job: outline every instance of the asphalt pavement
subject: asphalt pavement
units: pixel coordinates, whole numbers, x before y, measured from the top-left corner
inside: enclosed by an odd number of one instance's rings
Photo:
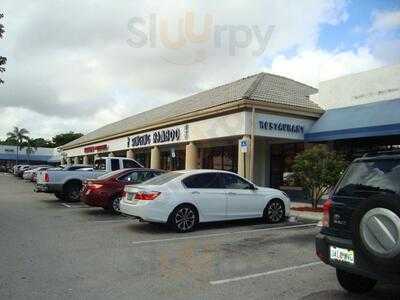
[[[87,207],[81,203],[63,203],[51,195],[34,193],[32,184],[5,174],[0,175],[0,299],[303,299],[398,299],[400,288],[381,284],[371,293],[362,297],[349,295],[340,288],[336,280],[334,269],[319,262],[314,253],[314,238],[319,230],[310,222],[287,223],[271,226],[257,220],[206,224],[193,233],[178,234],[161,225],[142,223],[125,217],[112,215],[100,209]]]

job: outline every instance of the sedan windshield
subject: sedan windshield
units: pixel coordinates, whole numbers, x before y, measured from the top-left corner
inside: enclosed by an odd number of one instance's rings
[[[185,173],[179,172],[168,172],[170,173],[165,173],[159,176],[153,178],[141,184],[144,185],[162,185],[169,182],[178,177],[184,174]]]
[[[354,195],[362,197],[367,196],[373,193],[387,193],[400,195],[400,160],[387,160],[366,161],[362,161],[354,163],[351,165],[336,190],[336,194],[340,196],[350,196]]]

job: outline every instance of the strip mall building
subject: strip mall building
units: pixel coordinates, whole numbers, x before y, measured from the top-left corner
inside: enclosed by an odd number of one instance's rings
[[[102,127],[62,147],[63,155],[67,163],[90,163],[98,156],[122,156],[136,159],[148,167],[170,170],[204,168],[229,170],[251,179],[259,185],[278,187],[284,185],[284,173],[290,172],[295,155],[303,150],[310,143],[325,143],[335,149],[344,151],[348,156],[356,156],[366,150],[395,147],[400,144],[400,65],[388,67],[351,75],[321,83],[319,91],[312,87],[290,79],[266,73],[257,74],[174,102]],[[327,100],[334,103],[371,103],[324,111],[316,102]]]

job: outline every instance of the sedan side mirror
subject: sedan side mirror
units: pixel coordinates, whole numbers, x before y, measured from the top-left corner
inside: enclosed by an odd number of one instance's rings
[[[251,183],[247,189],[255,191],[256,189],[257,191],[257,187],[254,185],[252,184]]]

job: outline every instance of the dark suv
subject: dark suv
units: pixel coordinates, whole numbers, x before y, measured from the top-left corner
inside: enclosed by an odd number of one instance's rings
[[[319,258],[325,263],[335,267],[338,280],[341,286],[349,292],[358,293],[365,293],[373,289],[378,281],[400,284],[400,152],[383,152],[366,155],[353,161],[335,188],[330,199],[324,205],[324,212],[321,231],[316,238],[316,252]]]

